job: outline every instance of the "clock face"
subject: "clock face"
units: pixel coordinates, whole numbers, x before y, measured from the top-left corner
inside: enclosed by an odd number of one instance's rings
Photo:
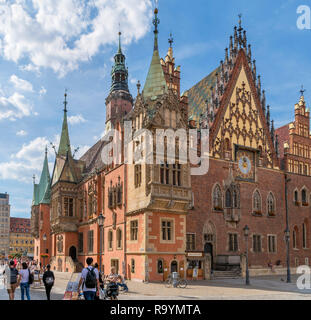
[[[239,160],[239,168],[242,174],[244,175],[248,175],[251,170],[251,163],[250,159],[246,156],[241,156]]]
[[[254,153],[250,151],[246,150],[239,150],[237,154],[238,173],[238,177],[241,179],[245,180],[252,181],[255,179],[254,160]]]

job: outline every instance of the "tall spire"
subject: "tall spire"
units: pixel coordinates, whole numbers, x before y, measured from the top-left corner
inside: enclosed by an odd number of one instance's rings
[[[45,149],[45,156],[39,184],[34,184],[34,186],[33,205],[45,204],[49,204],[50,202],[50,190],[51,192],[50,186],[51,180],[49,170],[48,161],[48,157],[47,146]]]
[[[121,37],[122,33],[119,31],[118,35],[119,37],[119,44],[118,51],[114,57],[115,63],[112,69],[111,75],[112,79],[111,89],[110,92],[121,90],[128,92],[129,92],[128,83],[128,71],[125,64],[125,56],[122,52],[121,43]]]
[[[158,9],[156,6],[154,13],[155,17],[153,21],[154,27],[154,46],[153,55],[151,63],[145,84],[143,92],[143,96],[146,98],[150,98],[154,100],[159,96],[162,95],[168,91],[167,84],[164,75],[163,69],[160,60],[159,52],[158,47],[158,26],[160,22],[158,18]]]
[[[68,130],[67,113],[67,103],[68,105],[67,98],[67,89],[65,92],[64,98],[65,96],[64,103],[64,116],[63,121],[62,130],[59,147],[57,156],[67,156],[67,152],[70,157],[72,156],[69,136]]]

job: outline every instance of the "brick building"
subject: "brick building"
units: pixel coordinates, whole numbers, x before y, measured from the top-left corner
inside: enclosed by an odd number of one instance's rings
[[[196,271],[199,278],[210,279],[211,270],[239,273],[245,269],[245,252],[246,246],[243,229],[246,225],[250,228],[249,245],[249,262],[252,273],[268,273],[270,263],[284,269],[286,254],[284,236],[286,225],[286,212],[285,177],[290,177],[288,197],[291,235],[291,266],[309,262],[309,232],[308,208],[310,201],[310,159],[309,112],[306,108],[303,95],[295,109],[295,122],[276,131],[266,99],[247,38],[241,23],[235,29],[224,59],[214,71],[183,94],[180,94],[181,68],[176,67],[171,38],[167,55],[164,60],[159,57],[158,38],[158,12],[156,8],[154,22],[154,44],[151,62],[142,93],[139,81],[137,85],[137,95],[134,100],[128,88],[128,72],[120,40],[111,75],[112,80],[110,93],[106,100],[106,138],[99,141],[77,161],[71,150],[67,117],[67,95],[65,95],[63,124],[59,147],[50,184],[48,171],[44,168],[39,186],[35,185],[34,195],[39,187],[41,197],[34,196],[32,220],[39,243],[44,234],[48,235],[52,269],[67,272],[81,270],[87,256],[92,256],[96,262],[102,257],[104,273],[109,273],[112,266],[116,267],[117,271],[130,279],[160,281],[165,280],[170,272],[178,271],[182,277],[193,277]],[[171,129],[175,135],[179,129],[196,129],[200,137],[204,129],[209,129],[209,172],[199,176],[192,175],[189,161],[184,162],[171,159],[167,152],[167,136],[163,141],[163,158],[160,163],[143,161],[148,158],[154,160],[158,154],[151,152],[158,146],[145,133],[145,128],[154,135],[157,129]],[[97,220],[101,212],[105,218],[103,232],[101,236]],[[110,148],[109,137],[120,142],[119,149]],[[39,232],[39,214],[42,210],[43,230]],[[193,142],[186,137],[185,141],[193,147]],[[131,121],[130,133],[126,125],[127,121]],[[136,160],[128,164],[125,157]],[[103,157],[110,158],[110,163],[104,162]],[[174,141],[177,151],[179,143],[178,139]],[[298,155],[301,148],[304,156]],[[46,211],[40,209],[43,204]],[[297,210],[302,214],[296,215]]]
[[[10,222],[10,246],[9,255],[14,257],[17,253],[21,256],[26,256],[30,258],[34,258],[34,240],[31,231],[30,219],[19,218],[15,218],[11,217]]]
[[[6,193],[0,193],[0,257],[4,258],[8,256],[9,250],[9,242],[10,222],[10,212],[9,195]]]
[[[51,182],[48,164],[47,154],[47,150],[46,148],[44,162],[40,180],[38,184],[35,183],[35,176],[34,179],[34,188],[32,205],[31,216],[31,233],[34,239],[34,260],[43,263],[44,265],[45,259],[42,255],[50,255],[51,249],[50,210],[50,184]]]

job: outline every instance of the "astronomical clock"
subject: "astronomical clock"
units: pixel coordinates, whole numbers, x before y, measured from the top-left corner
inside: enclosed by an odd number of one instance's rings
[[[235,155],[236,160],[237,164],[237,174],[236,179],[241,180],[252,182],[256,182],[255,181],[256,156],[257,152],[256,150],[248,149],[238,146],[236,146]]]

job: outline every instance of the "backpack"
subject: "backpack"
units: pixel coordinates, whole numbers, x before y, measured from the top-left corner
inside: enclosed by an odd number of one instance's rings
[[[29,281],[28,282],[30,286],[32,284],[34,280],[34,276],[33,275],[28,268],[29,276]]]
[[[53,285],[54,284],[54,280],[53,277],[47,277],[45,280],[46,284],[49,285]]]
[[[18,271],[16,268],[12,268],[11,270],[10,268],[10,284],[14,284],[17,283],[17,279]]]
[[[86,276],[85,283],[85,287],[89,289],[93,289],[96,288],[97,278],[96,280],[96,275],[94,271],[94,268],[91,269],[87,268],[88,272]]]

